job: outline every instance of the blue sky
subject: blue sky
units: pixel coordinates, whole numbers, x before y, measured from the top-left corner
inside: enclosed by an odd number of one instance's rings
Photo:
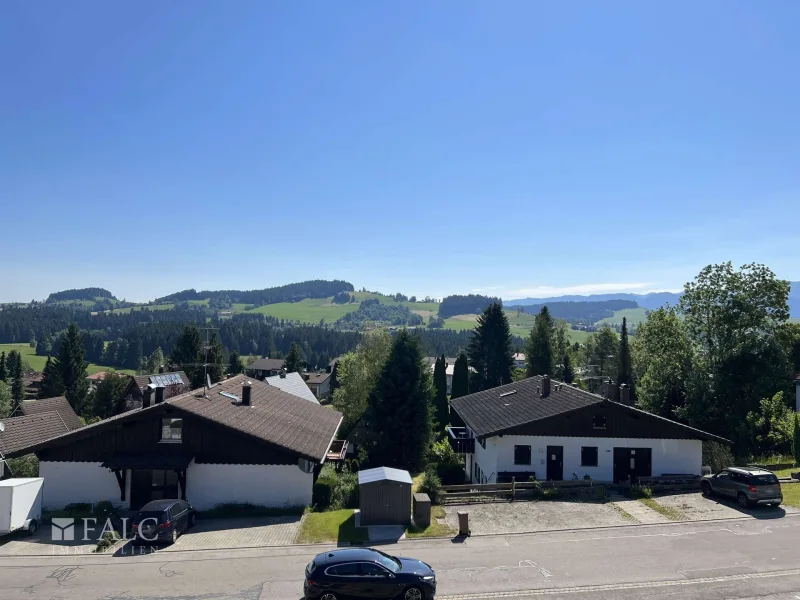
[[[182,289],[259,288],[312,278],[345,278],[357,287],[432,296],[483,290],[505,296],[676,289],[710,261],[765,262],[781,277],[800,281],[800,157],[798,1],[548,3],[524,1],[345,2],[172,0],[156,1],[6,0],[0,9],[0,301],[30,300],[67,287],[102,286],[129,300],[144,300]]]

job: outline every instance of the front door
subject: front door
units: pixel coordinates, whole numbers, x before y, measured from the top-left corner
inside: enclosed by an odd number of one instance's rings
[[[615,483],[622,482],[629,482],[636,483],[640,477],[649,477],[652,473],[652,452],[651,448],[614,448],[613,477]]]
[[[563,480],[563,446],[547,446],[547,458],[546,473],[548,481],[559,481]]]

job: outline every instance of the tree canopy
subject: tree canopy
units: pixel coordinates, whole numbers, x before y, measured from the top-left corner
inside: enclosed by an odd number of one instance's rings
[[[436,358],[433,375],[433,382],[435,395],[434,402],[436,423],[439,430],[443,430],[449,423],[449,408],[447,396],[447,379],[446,372],[447,364],[446,359],[443,355]]]
[[[61,341],[58,353],[53,362],[53,366],[58,375],[59,387],[63,388],[63,393],[75,411],[80,415],[83,411],[85,402],[89,387],[86,364],[84,357],[85,353],[79,329],[75,324],[71,324]]]
[[[451,393],[451,399],[458,398],[470,394],[469,385],[469,370],[468,359],[466,353],[462,351],[458,355],[455,362],[454,369]]]
[[[474,379],[477,389],[472,391],[485,390],[511,382],[514,363],[509,323],[501,305],[497,303],[491,303],[478,318],[476,327],[473,331],[468,347],[469,365],[475,369]]]
[[[299,346],[295,343],[293,343],[285,359],[285,365],[284,367],[287,373],[300,372],[303,370],[303,362],[301,358]]]
[[[547,306],[543,306],[535,319],[535,323],[525,347],[526,363],[526,376],[545,375],[552,377],[554,373],[554,363],[553,340],[555,325]]]
[[[370,393],[365,418],[365,427],[369,435],[368,456],[370,464],[377,466],[386,466],[404,469],[415,472],[421,470],[432,440],[433,426],[432,404],[434,395],[430,371],[424,362],[419,340],[404,328],[395,337],[387,360],[379,376],[374,390]]]

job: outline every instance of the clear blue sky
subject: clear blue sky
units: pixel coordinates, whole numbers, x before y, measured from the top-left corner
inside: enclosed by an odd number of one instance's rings
[[[182,289],[259,288],[312,278],[345,278],[358,287],[433,296],[482,290],[504,295],[678,288],[709,261],[766,262],[781,277],[800,281],[800,35],[800,1],[773,1],[545,3],[483,0],[305,2],[300,0],[168,1],[5,0],[0,13],[0,301],[30,300],[63,288],[101,286],[128,300],[143,300]]]

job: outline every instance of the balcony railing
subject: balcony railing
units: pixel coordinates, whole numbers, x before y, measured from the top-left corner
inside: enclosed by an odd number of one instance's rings
[[[451,446],[457,454],[465,454],[474,453],[475,449],[475,439],[470,437],[466,427],[447,427],[448,437]]]

